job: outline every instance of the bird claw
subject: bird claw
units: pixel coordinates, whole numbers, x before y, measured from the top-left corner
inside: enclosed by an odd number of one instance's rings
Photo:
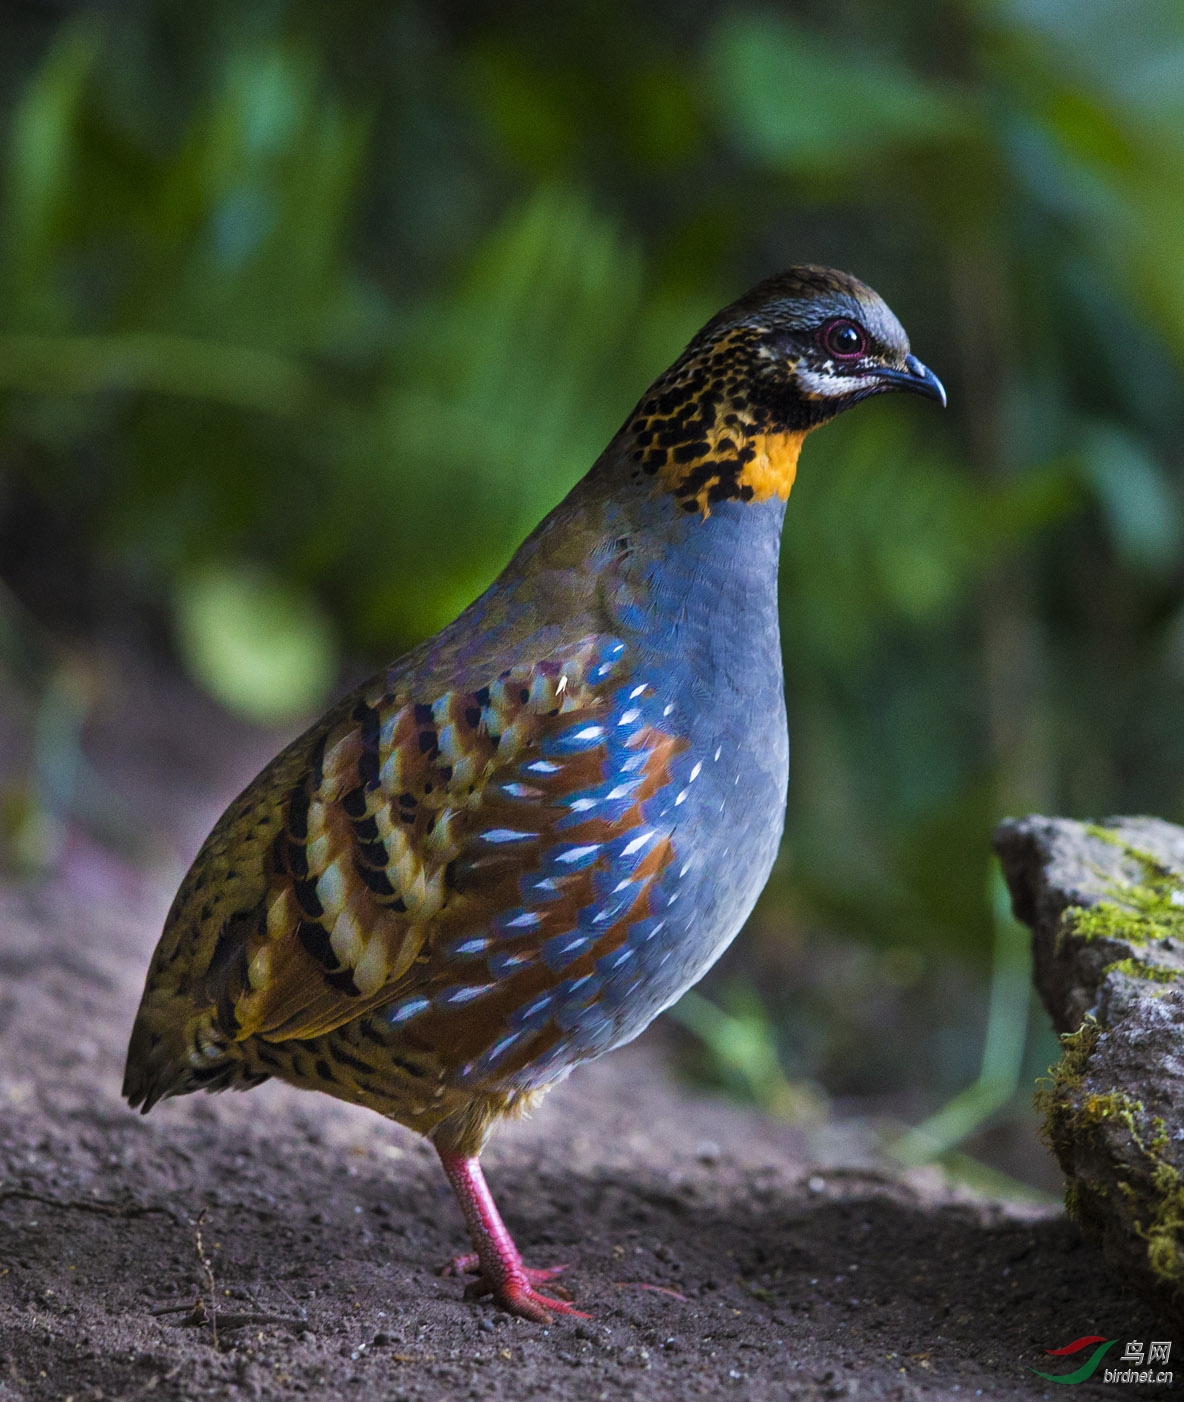
[[[459,1277],[469,1274],[480,1274],[480,1265],[479,1258],[476,1253],[467,1253],[456,1256],[442,1266],[438,1273],[442,1277]]]
[[[511,1278],[496,1290],[486,1286],[482,1293],[490,1293],[499,1307],[509,1313],[542,1324],[552,1324],[554,1313],[582,1319],[590,1319],[590,1315],[575,1308],[567,1291],[561,1288],[555,1292],[564,1298],[555,1298],[536,1291],[528,1278],[522,1280]],[[546,1277],[562,1267],[544,1271],[534,1271],[524,1268],[527,1277]]]
[[[482,1271],[479,1258],[476,1253],[466,1253],[454,1257],[440,1269],[439,1274],[443,1277],[461,1277],[467,1275],[482,1277]],[[519,1268],[532,1286],[553,1279],[568,1269],[568,1262],[554,1266],[545,1268],[533,1268],[523,1265]],[[483,1284],[483,1280],[470,1282],[470,1287]],[[567,1296],[568,1292],[561,1287],[557,1287],[561,1295]],[[485,1287],[482,1293],[489,1293],[489,1288]]]
[[[509,1313],[540,1323],[552,1323],[552,1312],[583,1318],[591,1317],[571,1306],[571,1293],[561,1286],[553,1286],[554,1296],[544,1295],[533,1287],[552,1280],[567,1268],[566,1264],[543,1268],[520,1267],[498,1287],[489,1283],[482,1271],[478,1257],[474,1252],[455,1257],[441,1269],[440,1274],[446,1277],[472,1276],[464,1289],[464,1299],[471,1300],[492,1296],[496,1304]]]

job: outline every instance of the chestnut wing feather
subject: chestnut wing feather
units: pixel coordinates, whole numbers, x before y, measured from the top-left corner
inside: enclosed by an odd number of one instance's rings
[[[171,927],[198,926],[197,943],[209,953],[192,961],[196,987],[212,1007],[218,1040],[315,1038],[418,988],[429,989],[447,1016],[455,951],[515,919],[528,879],[549,883],[547,906],[508,933],[541,943],[575,926],[594,897],[592,863],[563,854],[603,844],[632,824],[652,778],[651,751],[665,760],[671,741],[642,726],[631,733],[616,776],[604,721],[627,673],[621,643],[598,635],[506,672],[487,685],[420,703],[372,683],[330,716],[324,728],[281,756],[227,813],[195,863],[169,919]],[[615,780],[622,794],[583,817],[580,798]],[[166,930],[161,949],[178,944],[179,928]],[[212,909],[201,900],[212,890],[218,899]]]

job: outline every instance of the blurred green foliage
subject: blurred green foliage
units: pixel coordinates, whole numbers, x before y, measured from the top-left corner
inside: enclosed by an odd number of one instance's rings
[[[245,567],[233,568],[215,564],[199,568],[178,583],[175,593],[176,641],[195,679],[226,706],[250,718],[266,722],[280,716],[305,713],[318,701],[320,688],[338,671],[333,627],[317,604],[280,579]]]
[[[18,586],[38,548],[25,523],[51,521],[56,540],[117,598],[171,622],[175,648],[200,682],[257,717],[300,713],[331,692],[339,652],[380,663],[445,622],[492,577],[523,535],[588,467],[640,393],[705,318],[761,275],[802,260],[849,266],[884,293],[951,392],[951,412],[884,401],[846,417],[809,444],[788,517],[783,625],[795,759],[786,858],[773,891],[780,939],[826,924],[893,951],[986,956],[993,920],[983,898],[990,826],[1002,813],[1033,807],[1092,814],[1135,809],[1184,818],[1184,463],[1184,11],[1172,0],[959,0],[817,4],[426,4],[138,0],[124,5],[0,12],[0,84],[6,102],[0,174],[0,567]]]

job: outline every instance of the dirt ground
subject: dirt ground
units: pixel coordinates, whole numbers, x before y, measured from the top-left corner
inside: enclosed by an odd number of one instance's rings
[[[1050,1397],[1059,1390],[1031,1372],[1071,1370],[1043,1352],[1083,1336],[1159,1340],[1163,1326],[1114,1284],[1059,1210],[975,1197],[931,1171],[902,1176],[868,1158],[865,1139],[832,1126],[807,1132],[678,1088],[665,1068],[660,1027],[640,1043],[574,1075],[528,1123],[505,1130],[485,1158],[491,1185],[529,1263],[572,1262],[564,1281],[592,1318],[539,1327],[461,1299],[461,1285],[434,1272],[465,1245],[461,1220],[427,1144],[365,1112],[270,1083],[248,1094],[171,1101],[141,1119],[118,1096],[125,1042],[146,964],[180,868],[225,800],[263,757],[259,737],[224,735],[214,747],[178,705],[123,709],[120,727],[94,735],[94,756],[161,840],[163,856],[146,865],[117,860],[79,834],[72,837],[51,881],[0,886],[0,1400],[180,1398],[585,1399]],[[1076,1388],[1079,1397],[1156,1394],[1093,1380]]]

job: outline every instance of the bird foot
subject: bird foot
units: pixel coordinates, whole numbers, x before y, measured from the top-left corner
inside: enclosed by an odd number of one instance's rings
[[[572,1307],[570,1293],[561,1286],[553,1287],[557,1298],[540,1293],[534,1287],[553,1279],[567,1268],[566,1264],[543,1268],[534,1268],[518,1265],[499,1286],[492,1285],[484,1275],[476,1252],[456,1256],[441,1269],[440,1275],[453,1277],[472,1276],[463,1293],[466,1299],[477,1299],[489,1296],[506,1312],[541,1323],[552,1323],[551,1311],[584,1319],[591,1316]]]
[[[476,1253],[467,1253],[456,1256],[442,1267],[439,1274],[445,1277],[460,1277],[466,1275],[481,1276],[482,1272],[479,1258]],[[556,1277],[568,1268],[567,1263],[547,1268],[531,1268],[523,1265],[520,1268],[531,1285],[538,1284]],[[560,1293],[565,1295],[568,1293],[560,1288]]]
[[[473,1275],[464,1292],[466,1299],[489,1297],[505,1312],[542,1324],[552,1323],[552,1314],[564,1314],[580,1318],[591,1317],[573,1307],[567,1292],[558,1286],[556,1293],[564,1299],[542,1294],[533,1287],[558,1275],[565,1266],[538,1269],[526,1268],[493,1200],[476,1157],[436,1146],[441,1163],[463,1211],[477,1252],[456,1257],[443,1270],[443,1275]]]
[[[495,1289],[485,1285],[480,1294],[489,1293],[500,1308],[511,1314],[542,1324],[553,1323],[553,1314],[560,1314],[581,1319],[592,1318],[589,1314],[575,1308],[569,1298],[559,1299],[537,1292],[529,1280],[511,1278]],[[469,1297],[477,1282],[473,1281],[466,1289],[465,1294]],[[526,1275],[541,1274],[527,1270]],[[568,1293],[563,1289],[562,1294],[567,1297]]]

